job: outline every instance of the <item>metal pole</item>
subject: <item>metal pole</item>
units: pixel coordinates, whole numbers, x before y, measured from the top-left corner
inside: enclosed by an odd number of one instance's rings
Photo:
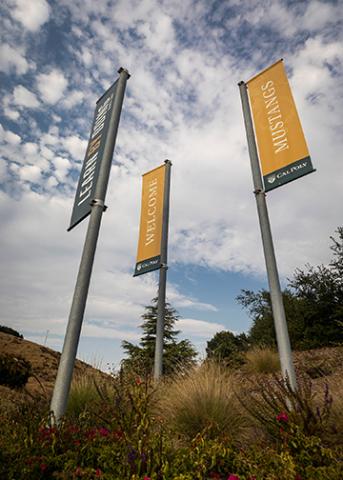
[[[121,68],[113,107],[109,123],[109,134],[106,141],[98,178],[87,231],[72,302],[64,343],[59,365],[50,407],[52,423],[58,423],[66,410],[68,398],[79,340],[87,298],[99,231],[103,212],[105,208],[104,204],[112,160],[113,152],[117,134],[124,95],[127,80],[130,76],[126,69]]]
[[[161,266],[159,274],[159,285],[158,296],[157,313],[156,336],[155,350],[154,367],[154,379],[157,380],[161,377],[163,369],[163,350],[164,330],[165,308],[166,297],[167,263],[168,237],[169,217],[170,189],[171,163],[169,160],[165,160],[165,183],[164,188],[163,211],[162,236],[161,241]]]
[[[255,195],[261,232],[264,253],[270,292],[273,316],[282,373],[284,378],[288,378],[292,390],[295,391],[297,387],[296,377],[292,359],[292,355],[288,331],[278,273],[269,218],[266,201],[266,196],[262,180],[253,127],[246,85],[242,80],[239,84],[245,126],[251,165]]]

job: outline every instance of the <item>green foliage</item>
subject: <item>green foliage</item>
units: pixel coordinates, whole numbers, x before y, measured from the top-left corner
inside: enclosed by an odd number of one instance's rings
[[[243,411],[232,410],[232,423],[228,422],[217,437],[208,427],[186,442],[181,442],[176,433],[167,428],[168,411],[164,420],[157,413],[155,404],[160,403],[163,412],[163,397],[178,396],[180,392],[171,380],[166,387],[154,384],[134,375],[121,373],[115,376],[110,383],[98,386],[98,400],[91,402],[93,406],[76,418],[66,416],[58,428],[48,426],[48,402],[41,399],[29,402],[18,402],[12,415],[5,418],[2,411],[0,421],[0,478],[8,480],[68,480],[81,478],[87,480],[185,480],[341,480],[342,470],[340,459],[342,440],[337,436],[336,443],[330,447],[321,439],[323,429],[327,428],[325,401],[319,402],[319,414],[311,405],[311,410],[321,425],[318,429],[310,417],[300,415],[297,409],[300,405],[303,412],[307,412],[308,395],[298,394],[298,400],[291,396],[288,387],[276,387],[274,381],[268,395],[260,398],[265,421],[258,424],[255,438],[244,442],[239,436],[236,417],[243,417]],[[221,408],[229,410],[233,405],[230,393],[234,387],[233,377],[229,378],[227,369],[218,370],[218,365],[211,367],[205,365],[208,375],[202,375],[202,383],[208,383],[206,402],[210,402],[211,384],[213,396],[224,397],[226,393],[230,398]],[[286,407],[279,397],[286,392],[293,405],[294,415],[277,409]],[[262,434],[268,421],[274,424],[274,434],[267,443],[263,439]],[[242,385],[236,384],[237,396],[243,396]],[[184,388],[184,401],[192,390]],[[193,396],[196,411],[199,397]],[[311,430],[304,428],[309,418]],[[220,386],[215,378],[222,377]],[[264,383],[263,388],[268,389],[268,385]],[[280,395],[275,401],[274,394]]]
[[[206,352],[208,359],[223,362],[230,366],[237,366],[241,365],[245,362],[244,353],[250,345],[245,334],[236,335],[229,331],[222,331],[215,334],[213,338],[207,342]]]
[[[154,391],[150,383],[135,377],[118,375],[107,388],[103,385],[99,388],[97,401],[92,403],[93,407],[84,412],[77,418],[65,417],[58,428],[48,426],[47,414],[43,419],[32,409],[31,413],[17,411],[10,422],[0,424],[0,478],[20,480],[51,479],[75,479],[81,477],[85,479],[142,479],[146,476],[162,478],[160,472],[165,448],[163,434],[159,422],[154,420],[150,412],[150,404],[153,399]]]
[[[13,329],[10,327],[0,325],[0,332],[2,332],[19,338],[23,339],[23,335],[22,335],[17,331]]]
[[[152,373],[154,361],[157,315],[157,299],[155,298],[152,305],[145,307],[145,312],[142,316],[143,322],[140,326],[143,332],[139,345],[132,344],[131,342],[123,341],[122,346],[127,356],[122,362],[123,369],[134,370],[144,376],[148,376]],[[184,370],[195,364],[197,354],[195,349],[189,340],[185,340],[177,341],[176,338],[180,332],[175,329],[175,324],[179,317],[178,313],[167,302],[165,312],[164,332],[163,355],[163,374],[168,375],[174,373],[179,370]]]
[[[0,384],[7,386],[11,388],[21,388],[25,386],[31,374],[32,368],[30,362],[26,360],[19,355],[1,354],[0,357]]]
[[[315,435],[322,435],[330,424],[329,420],[331,415],[332,405],[332,398],[327,383],[321,397],[315,392],[311,381],[305,378],[298,376],[298,386],[296,390],[292,390],[289,381],[275,375],[271,378],[258,378],[252,379],[250,385],[248,383],[245,389],[240,392],[240,399],[241,403],[245,408],[258,422],[269,436],[275,438],[279,438],[280,420],[279,416],[281,411],[287,419],[299,427],[304,434],[308,436]]]
[[[305,270],[297,269],[289,283],[288,288],[283,291],[283,299],[292,347],[296,349],[308,349],[342,344],[343,338],[343,226],[337,229],[338,238],[330,237],[333,244],[330,248],[333,253],[333,258],[329,266],[307,266]],[[249,340],[255,345],[275,346],[276,340],[271,305],[270,294],[265,289],[258,292],[243,290],[237,298],[238,302],[247,309],[253,321],[252,327],[249,333]]]

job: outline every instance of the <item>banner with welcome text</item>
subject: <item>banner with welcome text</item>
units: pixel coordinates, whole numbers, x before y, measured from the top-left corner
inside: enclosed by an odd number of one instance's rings
[[[261,167],[266,192],[314,171],[311,161],[301,125],[284,67],[283,61],[281,59],[248,81],[247,84],[253,117]]]
[[[146,173],[143,176],[142,196],[140,226],[137,259],[135,269],[134,276],[140,275],[161,268],[161,242],[162,236],[163,214],[164,191],[165,185],[165,164],[153,170]]]

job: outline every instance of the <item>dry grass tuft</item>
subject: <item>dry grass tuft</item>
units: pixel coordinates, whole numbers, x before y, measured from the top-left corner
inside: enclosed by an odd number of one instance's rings
[[[95,402],[99,401],[100,397],[97,386],[97,382],[99,383],[101,382],[100,377],[98,380],[95,375],[84,373],[73,378],[69,398],[68,400],[67,413],[68,414],[74,417],[77,417],[89,409],[91,409]]]
[[[246,363],[244,367],[248,372],[256,374],[260,374],[277,373],[280,369],[280,362],[278,353],[270,348],[254,347],[248,351],[247,351],[245,355]]]
[[[179,375],[165,385],[161,393],[160,406],[160,414],[164,419],[166,424],[176,433],[187,439],[192,439],[199,433],[204,432],[209,439],[224,436],[237,441],[241,433],[245,430],[246,422],[240,411],[240,406],[234,392],[237,386],[236,376],[224,366],[217,363],[205,362],[201,366],[195,367],[186,375]]]

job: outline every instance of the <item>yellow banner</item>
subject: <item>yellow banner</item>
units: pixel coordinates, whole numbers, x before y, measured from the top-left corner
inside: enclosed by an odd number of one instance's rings
[[[140,227],[136,267],[134,276],[160,268],[161,264],[160,258],[161,252],[161,241],[162,233],[163,213],[165,174],[165,164],[143,175],[142,197]]]
[[[309,153],[285,70],[283,61],[280,60],[247,82],[248,89],[258,147],[262,172],[266,190],[272,189],[313,171]]]

